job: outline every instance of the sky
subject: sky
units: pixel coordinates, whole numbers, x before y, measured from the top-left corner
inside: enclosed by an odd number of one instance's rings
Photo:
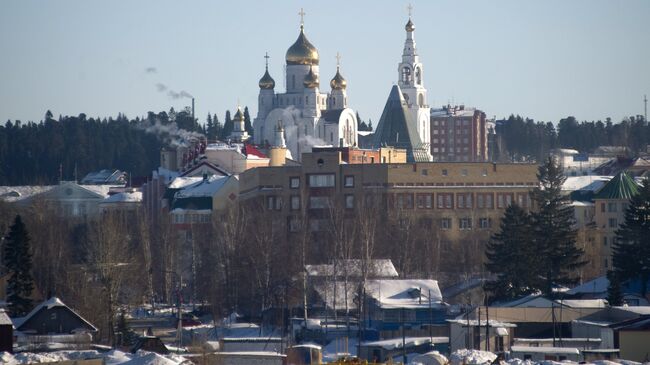
[[[142,0],[138,1],[2,0],[0,4],[0,120],[40,121],[48,108],[56,115],[114,116],[124,112],[129,118],[190,105],[189,94],[196,98],[196,115],[202,123],[208,113],[217,113],[222,122],[226,111],[247,104],[253,116],[257,113],[258,80],[264,73],[264,53],[269,52],[269,70],[276,83],[276,92],[284,92],[283,71],[285,52],[298,37],[300,8],[304,8],[306,35],[319,50],[322,91],[329,92],[329,81],[336,72],[336,52],[341,53],[341,72],[348,82],[348,105],[359,112],[362,120],[372,119],[376,126],[392,85],[396,83],[405,35],[408,1],[368,0],[286,1]],[[491,0],[416,0],[412,2],[417,48],[424,66],[423,76],[431,107],[451,103],[477,107],[493,118],[517,114],[537,120],[556,122],[570,114],[580,120],[620,120],[626,116],[643,114],[643,94],[650,94],[650,22],[650,0]],[[181,95],[174,99],[169,90]]]

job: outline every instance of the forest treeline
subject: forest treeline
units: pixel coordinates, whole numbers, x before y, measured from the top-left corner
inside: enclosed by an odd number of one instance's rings
[[[627,146],[633,155],[644,152],[650,141],[650,127],[643,116],[634,116],[625,118],[618,123],[614,123],[609,117],[603,121],[584,121],[580,122],[573,117],[562,118],[556,125],[550,122],[541,122],[519,116],[511,115],[508,119],[496,120],[496,132],[498,136],[497,151],[496,155],[502,160],[517,161],[543,161],[552,148],[566,148],[575,149],[583,153],[590,153],[600,146]]]
[[[60,116],[55,119],[49,110],[40,122],[7,121],[4,126],[0,124],[0,185],[22,185],[55,184],[61,179],[70,180],[81,179],[89,172],[105,169],[120,169],[136,177],[146,176],[159,165],[159,150],[166,144],[182,143],[184,132],[201,133],[211,140],[226,140],[234,128],[230,111],[226,111],[222,124],[216,114],[209,114],[201,121],[193,117],[189,108],[176,112],[173,108],[166,112],[149,112],[146,117],[131,119],[120,113],[116,118],[87,117],[84,113],[77,116]],[[629,117],[616,124],[609,119],[595,122],[578,121],[573,117],[564,118],[555,124],[512,115],[506,119],[497,121],[496,128],[498,139],[493,156],[499,161],[542,161],[551,148],[572,148],[584,152],[591,152],[598,146],[607,145],[628,146],[634,155],[646,150],[646,145],[650,144],[650,127],[642,116]],[[243,111],[246,129],[252,136],[253,130],[249,111],[246,106]],[[359,130],[372,129],[372,121],[365,122],[358,116]],[[151,128],[157,124],[164,127],[176,124],[177,128]]]

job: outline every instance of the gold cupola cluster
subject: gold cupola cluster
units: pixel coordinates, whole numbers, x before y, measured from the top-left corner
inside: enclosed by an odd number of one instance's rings
[[[340,68],[338,65],[336,74],[330,82],[330,85],[331,89],[336,90],[341,90],[346,89],[347,85],[347,81],[345,79],[340,73]]]
[[[304,33],[304,26],[300,25],[300,33],[298,38],[290,48],[286,51],[286,65],[319,65],[319,55],[317,50],[307,39]]]
[[[306,88],[315,88],[319,86],[319,80],[318,76],[314,73],[312,68],[310,67],[309,73],[306,75],[303,84]]]

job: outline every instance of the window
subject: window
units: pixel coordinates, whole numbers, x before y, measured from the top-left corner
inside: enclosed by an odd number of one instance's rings
[[[289,231],[292,232],[298,232],[300,229],[301,228],[300,219],[299,219],[295,217],[288,217],[288,223]]]
[[[617,219],[615,218],[610,218],[609,221],[609,226],[610,228],[614,228],[618,227]]]
[[[300,184],[300,178],[298,177],[291,177],[290,180],[290,188],[294,189],[299,188]]]
[[[354,176],[345,176],[344,181],[344,186],[347,187],[354,187]]]
[[[491,219],[489,218],[479,218],[479,228],[483,229],[487,229],[491,228]]]
[[[300,205],[301,207],[300,200],[300,196],[296,195],[292,195],[291,197],[290,204],[291,210],[300,210]]]
[[[443,169],[442,172],[442,176],[448,176],[448,171],[447,169]],[[444,148],[443,151],[444,153]]]
[[[354,195],[350,194],[346,195],[345,196],[345,205],[346,209],[353,209],[354,207]]]
[[[275,205],[275,197],[273,196],[267,196],[267,209],[269,210],[273,210]]]
[[[608,238],[609,237],[605,236],[603,238],[603,246],[608,246]]]
[[[459,228],[462,230],[471,230],[472,226],[472,222],[471,218],[470,218],[464,217],[466,218],[460,218],[459,221]]]
[[[416,198],[417,200],[417,208],[420,209],[431,209],[433,208],[432,203],[432,194],[417,194]]]
[[[606,211],[605,207],[605,203],[601,203],[601,212],[605,212]]]
[[[403,67],[402,72],[402,80],[405,84],[409,84],[411,80],[411,69],[408,67]]]
[[[421,175],[426,176],[428,175],[428,169],[421,169]]]
[[[453,209],[453,194],[451,193],[438,193],[437,198],[437,205],[439,209]]]
[[[451,229],[452,225],[452,223],[451,218],[442,218],[440,221],[440,228],[444,230],[448,230]]]
[[[611,202],[609,203],[608,204],[608,212],[616,212],[617,210],[617,204],[615,202]]]
[[[404,193],[402,194],[397,194],[397,208],[400,209],[413,209],[413,195],[409,193]]]
[[[457,208],[462,209],[467,208],[471,209],[473,204],[472,198],[472,194],[470,193],[458,193],[456,194],[457,202]]]
[[[497,208],[505,208],[508,206],[512,204],[513,198],[513,194],[509,193],[497,193]]]
[[[310,196],[309,199],[309,208],[312,209],[324,209],[329,207],[329,199],[328,197],[316,196]]]
[[[309,175],[309,186],[312,187],[334,187],[335,185],[335,175],[333,174],[311,174],[313,175]]]
[[[462,169],[461,171],[461,175],[463,176],[467,176],[468,174],[468,170],[466,169]]]
[[[482,171],[482,175],[483,177],[488,176],[488,171],[487,169],[483,169]]]
[[[493,195],[490,193],[477,193],[477,208],[482,209],[493,209]]]
[[[524,208],[528,208],[530,205],[530,196],[526,193],[517,193],[517,203],[520,207]]]

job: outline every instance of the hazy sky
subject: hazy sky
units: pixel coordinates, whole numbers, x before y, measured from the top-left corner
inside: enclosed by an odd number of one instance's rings
[[[397,67],[403,47],[408,1],[241,1],[89,1],[0,0],[0,120],[40,120],[47,109],[63,115],[115,116],[119,111],[130,117],[189,105],[189,98],[174,99],[156,87],[160,83],[177,92],[185,91],[195,96],[197,115],[202,122],[208,112],[217,113],[222,122],[225,110],[236,108],[238,99],[257,113],[258,81],[264,71],[264,53],[269,51],[271,75],[276,79],[276,91],[284,92],[283,69],[285,52],[298,36],[299,8],[304,7],[306,34],[320,52],[321,85],[326,92],[335,70],[337,50],[342,56],[342,73],[348,81],[349,104],[365,119],[372,118],[376,125],[392,85],[397,79]],[[650,0],[601,1],[429,0],[413,1],[417,48],[424,64],[424,82],[429,91],[429,105],[438,106],[452,101],[481,108],[491,117],[518,114],[539,120],[554,121],[569,115],[589,120],[611,117],[618,122],[623,116],[643,113],[643,93],[650,94]]]

